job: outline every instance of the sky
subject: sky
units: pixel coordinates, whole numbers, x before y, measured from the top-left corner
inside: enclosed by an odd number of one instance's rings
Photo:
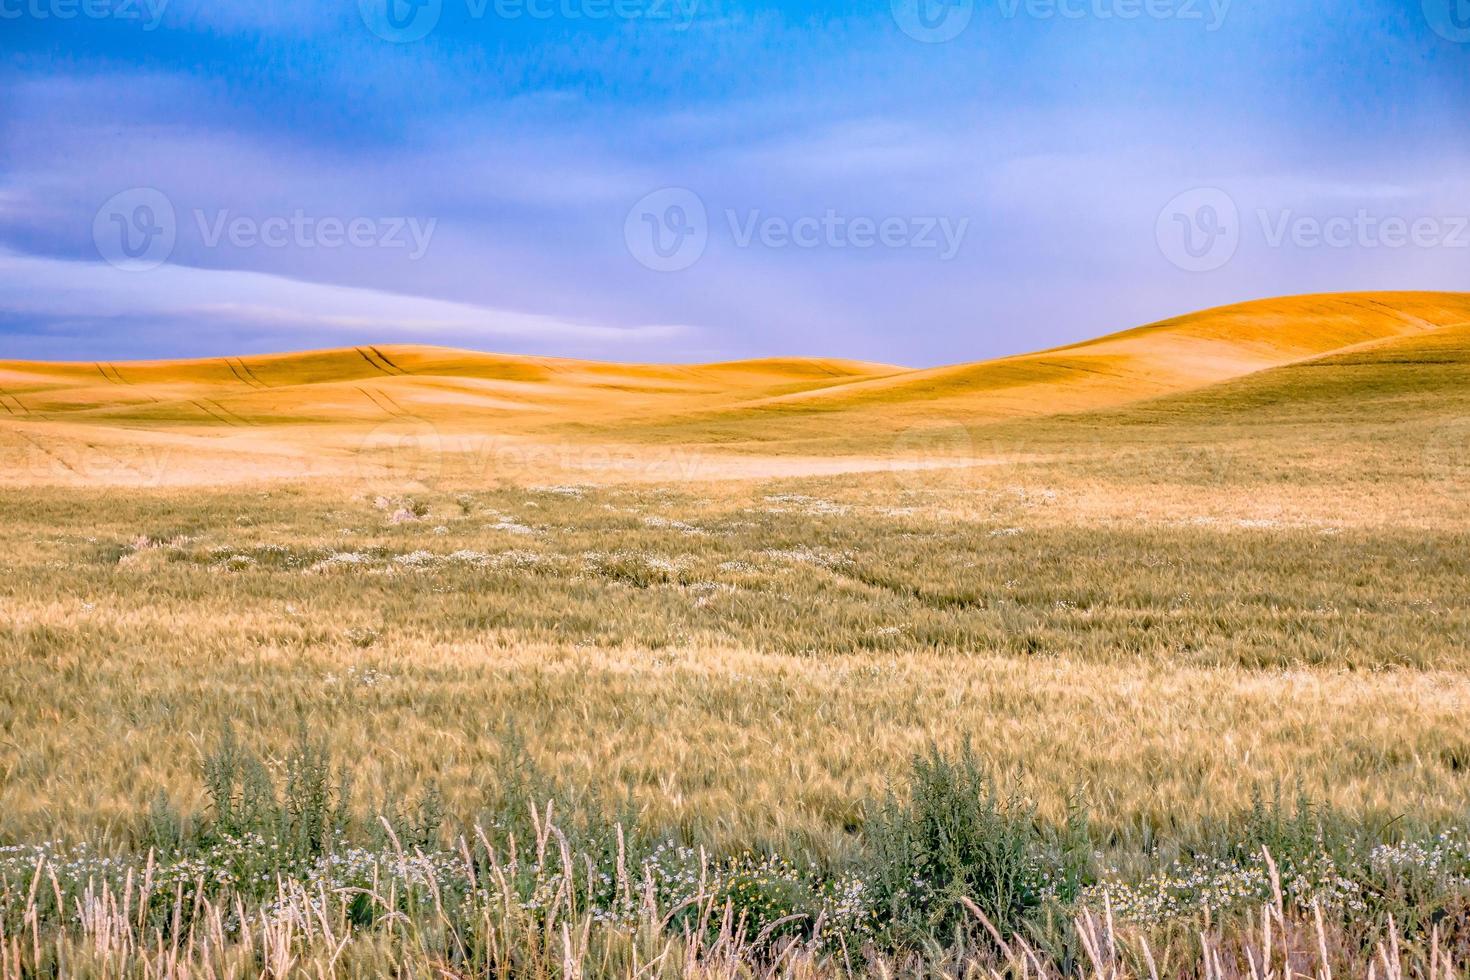
[[[376,343],[434,343],[516,353],[685,362],[796,355],[845,357],[920,367],[1047,348],[1210,306],[1275,295],[1345,290],[1470,288],[1470,0],[634,0],[0,0],[0,358],[75,360],[210,356]]]

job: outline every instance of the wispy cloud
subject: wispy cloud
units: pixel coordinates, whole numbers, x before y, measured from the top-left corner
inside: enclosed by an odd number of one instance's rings
[[[1412,2],[1371,0],[1336,11],[1328,34],[1316,0],[1236,5],[1217,32],[1181,21],[1012,17],[981,3],[968,30],[948,44],[922,44],[903,34],[887,0],[824,8],[799,0],[702,0],[687,27],[617,18],[605,2],[541,4],[552,16],[495,17],[493,5],[445,1],[438,29],[418,43],[389,45],[365,28],[355,0],[324,4],[269,0],[171,0],[157,31],[83,20],[22,22],[8,35],[0,111],[0,247],[11,250],[0,297],[0,350],[60,351],[86,329],[119,353],[162,353],[179,340],[146,325],[186,316],[239,347],[414,335],[548,352],[621,357],[629,344],[646,344],[639,356],[837,354],[901,363],[951,362],[1057,344],[1186,310],[1264,294],[1355,288],[1464,286],[1461,250],[1283,248],[1264,243],[1256,212],[1327,219],[1368,209],[1377,217],[1452,217],[1463,212],[1470,136],[1460,122],[1470,91],[1470,48],[1435,35]],[[158,188],[178,213],[172,266],[132,282],[97,264],[92,223],[104,203],[133,188]],[[1156,221],[1176,194],[1223,187],[1248,225],[1234,260],[1206,276],[1175,268],[1161,251]],[[301,215],[310,220],[413,220],[435,229],[428,250],[243,245],[211,233],[235,217],[259,225]],[[937,218],[968,232],[952,262],[915,248],[781,247],[732,231],[770,220],[787,227],[831,220],[916,227]],[[693,191],[709,214],[709,243],[693,266],[669,275],[640,263],[626,231],[638,202],[679,187]]]
[[[334,332],[423,339],[533,342],[549,349],[565,344],[615,346],[681,338],[691,331],[683,326],[654,325],[623,328],[361,288],[318,284],[254,272],[163,266],[145,273],[127,272],[101,263],[39,258],[0,251],[0,286],[8,312],[57,320],[103,320],[124,313],[132,318],[154,316],[175,320],[194,320],[199,331],[207,332],[215,322],[255,322],[275,333],[285,326],[318,335]]]

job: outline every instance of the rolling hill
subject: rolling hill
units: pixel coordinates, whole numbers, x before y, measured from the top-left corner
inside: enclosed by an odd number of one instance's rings
[[[30,466],[6,468],[26,480],[41,470],[80,473],[76,459],[166,451],[198,457],[206,470],[289,472],[303,460],[362,451],[364,435],[387,427],[411,440],[424,431],[514,440],[717,448],[764,456],[882,456],[893,447],[893,434],[938,423],[973,426],[1084,414],[1135,424],[1294,399],[1305,412],[1349,390],[1424,401],[1431,396],[1426,363],[1463,362],[1470,345],[1470,294],[1380,293],[1309,296],[1267,300],[1207,310],[1054,350],[922,371],[846,360],[789,358],[696,365],[625,364],[492,354],[423,346],[384,345],[290,354],[179,361],[51,363],[0,361],[0,453],[30,457]]]
[[[747,410],[787,413],[834,412],[911,417],[933,414],[975,422],[1097,409],[1200,388],[1264,370],[1367,344],[1419,336],[1456,324],[1470,322],[1470,296],[1460,294],[1384,293],[1298,297],[1259,301],[1203,311],[1067,347],[984,362],[893,374],[812,390],[782,394],[746,403]]]
[[[209,426],[298,425],[305,423],[369,423],[387,418],[421,418],[444,424],[528,415],[601,418],[635,416],[669,405],[719,405],[738,398],[769,397],[900,372],[899,368],[832,359],[767,360],[693,366],[635,365],[492,354],[432,347],[385,345],[289,354],[179,361],[50,363],[0,361],[0,404],[11,417],[61,418],[105,424],[165,423]]]

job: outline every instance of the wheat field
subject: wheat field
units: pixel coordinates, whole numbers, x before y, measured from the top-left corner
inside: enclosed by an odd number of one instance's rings
[[[1440,977],[1463,963],[1470,855],[1454,843],[1470,806],[1470,298],[1445,293],[1294,298],[1206,312],[1059,351],[926,372],[830,359],[679,367],[610,365],[395,347],[180,363],[0,364],[0,537],[0,973],[197,974],[619,975],[888,973],[1135,976],[1353,972]],[[401,918],[364,914],[345,885],[313,905],[310,881],[272,880],[270,906],[300,911],[254,926],[204,886],[142,897],[139,882],[158,855],[222,854],[219,752],[244,744],[296,828],[304,742],[350,776],[354,814],[308,856],[377,845],[368,893]],[[877,895],[904,800],[919,806],[927,755],[972,767],[1048,853],[1085,854],[1012,905],[977,894],[930,900],[927,946],[869,906],[834,940],[807,907],[852,911],[826,891],[846,882]],[[1196,900],[1225,878],[1203,875],[1167,913],[1143,900],[1157,874],[1207,858],[1234,861],[1240,895]],[[461,864],[415,879],[401,839],[367,839],[378,815],[427,812],[420,856]],[[704,918],[676,917],[646,870],[664,860],[725,869],[680,898]],[[474,880],[510,838],[545,854],[479,897]],[[1259,839],[1269,800],[1301,797],[1314,830]],[[1328,851],[1352,893],[1291,888]],[[607,886],[625,915],[593,915],[594,859],[611,861]],[[646,851],[643,881],[625,868],[624,834],[676,851]],[[76,847],[137,872],[111,883]],[[1432,886],[1403,870],[1433,852]],[[1273,861],[1296,861],[1284,887]]]

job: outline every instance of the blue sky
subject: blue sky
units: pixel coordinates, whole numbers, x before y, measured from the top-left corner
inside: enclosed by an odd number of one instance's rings
[[[834,355],[918,366],[1048,347],[1215,304],[1284,293],[1387,288],[1470,289],[1470,0],[854,0],[842,5],[770,0],[0,0],[0,357],[75,359],[181,356],[413,341],[610,359],[691,361],[772,355]]]

